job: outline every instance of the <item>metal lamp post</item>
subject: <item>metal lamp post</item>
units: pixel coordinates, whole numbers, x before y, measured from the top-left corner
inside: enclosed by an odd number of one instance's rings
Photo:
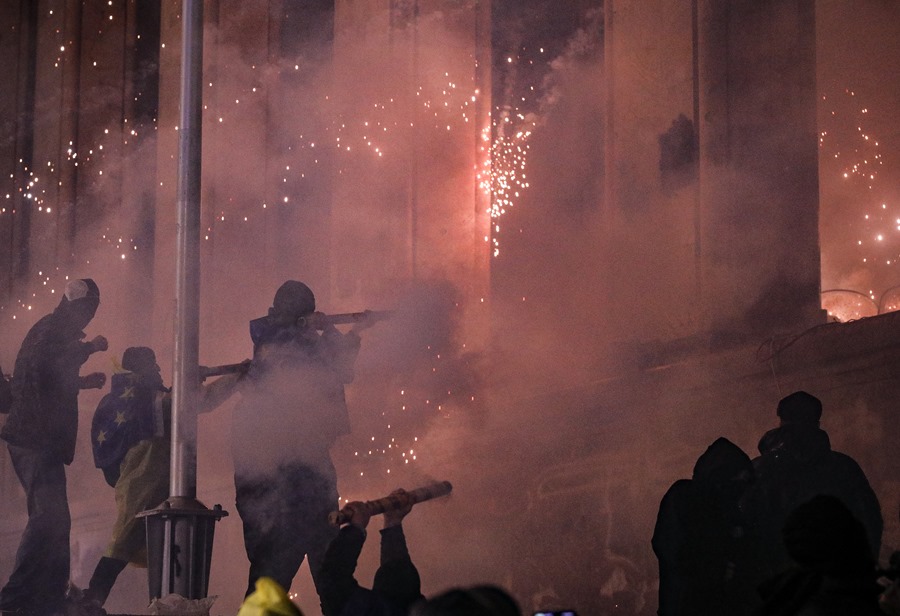
[[[151,600],[174,593],[188,599],[202,599],[207,593],[215,521],[228,514],[217,505],[211,511],[196,499],[196,436],[200,381],[199,368],[199,313],[200,261],[199,254],[201,178],[203,30],[203,0],[182,0],[182,54],[177,204],[178,212],[176,279],[176,319],[173,391],[170,497],[157,508],[138,515],[145,518],[147,533],[149,587]]]

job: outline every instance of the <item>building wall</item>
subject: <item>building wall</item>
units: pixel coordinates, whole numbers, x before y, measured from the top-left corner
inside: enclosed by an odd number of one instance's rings
[[[695,103],[691,3],[659,1],[637,2],[616,0],[605,4],[605,100],[606,112],[605,193],[598,241],[605,258],[604,282],[609,296],[616,299],[608,304],[609,319],[619,328],[639,340],[672,339],[697,333],[703,326],[698,309],[698,243],[695,219],[699,204],[695,165],[686,151],[687,160],[662,171],[660,140],[682,116],[693,125]]]
[[[783,2],[698,3],[697,19],[701,213],[700,230],[701,278],[705,310],[711,329],[718,335],[757,335],[763,329],[786,331],[822,321],[819,294],[820,264],[818,234],[818,151],[816,129],[815,13],[812,1]]]
[[[603,73],[579,65],[588,88],[545,125],[543,177],[578,184],[558,194],[533,191],[548,206],[531,220],[542,231],[501,247],[530,260],[504,261],[502,281],[494,278],[486,198],[475,173],[487,161],[482,135],[491,133],[490,67],[489,2],[375,1],[245,3],[220,0],[207,3],[201,328],[201,363],[237,361],[250,353],[246,322],[265,313],[276,285],[290,276],[311,282],[326,312],[386,306],[409,281],[446,277],[463,291],[463,314],[479,316],[495,290],[529,277],[530,289],[548,289],[539,308],[521,299],[523,328],[503,330],[517,358],[537,354],[532,373],[516,361],[491,365],[497,379],[476,412],[446,410],[421,436],[422,476],[452,476],[458,495],[408,527],[427,592],[442,591],[444,582],[498,581],[512,588],[527,610],[574,598],[583,612],[655,613],[656,563],[647,543],[659,497],[671,481],[687,474],[706,444],[724,433],[751,453],[780,395],[795,387],[822,394],[835,447],[858,457],[884,499],[887,520],[895,518],[898,486],[879,452],[888,451],[896,358],[890,321],[873,328],[872,340],[829,340],[807,347],[814,334],[759,360],[759,336],[817,322],[814,143],[810,149],[810,3],[606,1]],[[0,214],[2,281],[20,281],[21,248],[51,235],[56,256],[88,243],[91,261],[71,271],[103,274],[104,302],[90,333],[109,333],[114,351],[132,343],[154,344],[165,365],[172,339],[180,26],[178,1],[160,3],[157,137],[133,152],[132,122],[150,117],[126,100],[137,79],[135,4],[116,5],[112,16],[93,7],[81,11],[81,105],[79,158],[92,156],[82,167],[51,147],[74,128],[62,100],[76,78],[50,71],[55,28],[75,29],[72,13],[50,15],[47,2],[32,23],[43,36],[40,54],[28,54],[26,36],[0,37],[0,51],[21,76],[37,61],[35,100],[51,108],[46,131],[36,130],[35,151],[67,163],[79,180],[75,214],[53,224]],[[201,418],[199,452],[200,499],[233,510],[218,526],[211,582],[227,612],[241,600],[246,566],[230,480],[228,407]],[[112,514],[112,495],[93,466],[85,433],[100,393],[82,394],[81,435],[69,481],[74,523],[73,578],[85,582],[102,547]],[[7,573],[24,519],[24,500],[5,456],[0,456],[0,579]],[[557,360],[599,350],[608,340],[645,343],[646,355],[603,358],[617,373],[588,369],[554,382]],[[143,571],[116,589],[111,610],[131,610],[145,600]],[[568,248],[550,231],[578,227],[580,268],[550,268]],[[5,131],[17,127],[28,96],[0,93]],[[28,140],[0,141],[0,157],[19,185],[24,175],[14,159]],[[10,339],[19,340],[36,313],[51,309],[56,297],[38,296],[33,311],[21,310]],[[350,391],[355,419],[380,409],[372,389]],[[780,308],[778,289],[796,293],[797,310],[755,313],[757,299]],[[591,132],[591,156],[577,162],[566,150],[582,132]],[[370,478],[346,477],[347,494],[371,496]],[[303,45],[310,40],[326,41],[332,59],[310,58]],[[316,610],[309,583],[300,575],[303,611]],[[534,332],[560,334],[557,357]],[[21,25],[20,5],[5,4],[0,16]],[[476,317],[468,340],[488,341]],[[147,257],[136,270],[121,249]],[[371,479],[376,485],[399,481],[396,474]],[[109,372],[109,356],[88,367]],[[3,348],[2,365],[9,366],[15,350]]]
[[[335,53],[335,101],[344,131],[343,152],[336,160],[336,187],[331,247],[333,291],[342,302],[357,303],[373,298],[386,302],[411,281],[446,279],[459,288],[464,306],[488,298],[490,244],[484,238],[490,234],[488,194],[479,185],[477,173],[490,156],[483,137],[490,124],[490,2],[452,3],[429,0],[410,2],[356,2],[337,2],[338,26]]]
[[[614,322],[634,324],[637,339],[662,340],[702,333],[721,342],[758,334],[761,327],[785,331],[822,321],[819,311],[818,181],[815,117],[815,17],[812,3],[631,2],[618,0],[606,5],[607,143],[605,223],[601,241],[609,246],[610,292],[621,299],[611,308]],[[634,306],[641,307],[636,323]]]

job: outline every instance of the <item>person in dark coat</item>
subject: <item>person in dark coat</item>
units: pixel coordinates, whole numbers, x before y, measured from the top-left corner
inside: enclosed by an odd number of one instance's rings
[[[360,502],[349,502],[344,508],[352,511],[351,521],[343,526],[328,547],[320,571],[320,594],[323,616],[405,616],[413,603],[422,598],[419,574],[410,557],[401,522],[412,508],[412,503],[403,489],[395,491],[390,495],[404,503],[398,509],[385,511],[383,528],[381,534],[380,567],[376,572],[371,590],[361,587],[353,576],[366,536],[366,529],[370,516],[364,504]]]
[[[759,445],[760,456],[753,460],[757,479],[745,502],[745,507],[757,521],[765,570],[762,579],[775,575],[793,564],[781,538],[781,531],[789,514],[800,505],[821,494],[837,497],[864,526],[873,558],[877,559],[880,551],[883,522],[879,501],[860,466],[850,456],[832,450],[828,434],[819,427],[822,410],[821,400],[806,392],[798,391],[782,399],[776,409],[781,425],[762,436]]]
[[[727,439],[719,438],[709,446],[696,462],[691,479],[677,480],[662,498],[651,544],[659,562],[659,604],[657,613],[661,616],[732,615],[748,614],[755,603],[756,558],[753,539],[748,533],[749,526],[740,509],[740,500],[753,479],[752,463],[748,455]]]
[[[241,399],[234,411],[233,446],[237,510],[243,523],[244,542],[250,565],[247,594],[253,592],[257,578],[268,576],[288,590],[304,558],[308,558],[313,580],[318,589],[319,570],[325,551],[338,530],[327,521],[328,514],[338,508],[336,473],[329,452],[336,439],[351,430],[343,386],[353,380],[353,366],[360,347],[360,338],[356,330],[343,334],[324,320],[325,315],[315,311],[315,296],[303,282],[287,281],[278,289],[268,315],[249,323],[254,349],[249,373],[241,390]]]
[[[879,598],[882,588],[877,582],[876,562],[872,555],[865,529],[838,497],[828,495],[818,495],[800,505],[787,516],[782,532],[783,544],[793,564],[789,569],[763,583],[759,589],[765,601],[756,616],[884,616],[879,607]]]
[[[27,496],[28,520],[19,545],[12,574],[0,593],[0,611],[49,614],[59,610],[64,603],[70,572],[70,550],[69,541],[71,521],[67,499],[65,466],[73,462],[78,422],[78,395],[80,389],[103,388],[106,375],[98,372],[81,377],[78,373],[91,354],[108,349],[107,339],[100,335],[85,343],[83,330],[93,318],[99,305],[99,289],[92,279],[70,280],[60,302],[54,311],[40,319],[28,332],[17,355],[11,384],[13,399],[8,419],[0,435],[7,443],[14,469]]]

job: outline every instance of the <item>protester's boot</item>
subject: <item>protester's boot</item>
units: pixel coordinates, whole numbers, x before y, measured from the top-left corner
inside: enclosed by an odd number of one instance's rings
[[[90,580],[88,588],[84,592],[85,599],[94,602],[102,608],[118,576],[128,563],[122,560],[107,557],[103,556],[99,561]]]

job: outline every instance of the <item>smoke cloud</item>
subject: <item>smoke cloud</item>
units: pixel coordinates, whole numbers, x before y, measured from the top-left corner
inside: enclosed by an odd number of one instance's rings
[[[253,354],[247,322],[266,314],[277,286],[287,278],[308,282],[323,313],[390,310],[392,317],[364,331],[353,382],[346,389],[352,431],[332,448],[341,501],[376,499],[394,490],[448,479],[452,495],[416,506],[403,525],[427,595],[458,585],[494,582],[512,590],[524,610],[589,605],[609,613],[652,614],[656,604],[656,562],[649,545],[659,499],[672,481],[689,476],[695,460],[717,436],[726,436],[753,456],[758,436],[774,422],[774,403],[782,393],[765,366],[753,366],[757,397],[746,399],[746,385],[712,395],[706,387],[729,368],[702,363],[686,338],[699,327],[693,318],[693,220],[682,211],[661,211],[640,182],[623,188],[631,208],[615,212],[606,204],[603,15],[596,7],[534,1],[519,11],[495,11],[493,57],[476,58],[493,69],[493,170],[511,182],[504,211],[492,220],[489,241],[471,234],[492,203],[483,193],[478,106],[486,97],[473,80],[473,10],[424,11],[414,30],[385,27],[403,15],[378,14],[363,22],[346,15],[335,48],[335,73],[318,73],[322,58],[315,45],[294,51],[294,61],[271,62],[245,36],[266,20],[250,7],[219,17],[208,33],[205,133],[200,362],[209,365],[237,362]],[[174,234],[173,202],[156,202],[154,238],[141,208],[112,207],[79,229],[79,251],[72,266],[43,269],[0,315],[0,366],[10,373],[18,344],[31,324],[57,304],[66,277],[93,277],[101,288],[101,306],[86,335],[107,335],[111,351],[93,356],[82,370],[111,372],[126,346],[152,346],[171,385],[174,305],[170,253],[154,240]],[[882,185],[896,184],[898,80],[883,80],[900,57],[866,41],[896,41],[897,8],[872,1],[851,18],[833,4],[819,8],[819,83],[840,100],[852,74],[882,142]],[[288,449],[292,443],[263,443],[251,433],[233,434],[232,416],[239,394],[198,421],[198,498],[209,506],[220,502],[230,514],[217,524],[210,589],[216,614],[235,613],[242,598],[248,568],[234,499],[232,447]],[[114,496],[92,464],[87,426],[103,392],[89,390],[80,395],[79,449],[68,476],[73,515],[73,580],[85,586],[114,520]],[[860,258],[846,220],[858,220],[857,193],[835,185],[831,160],[821,157],[823,289],[846,288],[877,295],[893,285],[894,264],[870,268]],[[872,437],[887,430],[871,410],[836,395],[824,418],[836,448],[860,457],[867,473],[878,464]],[[729,313],[756,303],[754,267],[726,262],[715,274]],[[106,605],[110,612],[139,613],[146,604],[146,571],[128,569]],[[661,136],[678,116],[648,104],[642,139],[655,178]],[[126,177],[137,186],[158,178],[140,176],[142,152],[103,158],[104,183]],[[161,194],[176,180],[165,163],[177,135],[171,118],[161,118],[157,134],[141,142],[159,147]],[[378,559],[376,517],[356,575],[362,586],[370,586]],[[305,614],[318,614],[317,600],[305,564],[291,589]],[[727,180],[762,204],[770,193],[749,176]],[[492,253],[489,282],[479,281],[472,253]],[[897,541],[895,500],[884,500],[889,539]],[[668,185],[674,207],[689,200],[690,183]],[[5,499],[24,525],[25,501],[19,491]],[[867,204],[897,203],[888,187],[881,198],[865,188]],[[751,234],[719,238],[719,246],[754,244]],[[722,216],[739,226],[746,211],[726,208]],[[6,464],[4,485],[16,484]]]

